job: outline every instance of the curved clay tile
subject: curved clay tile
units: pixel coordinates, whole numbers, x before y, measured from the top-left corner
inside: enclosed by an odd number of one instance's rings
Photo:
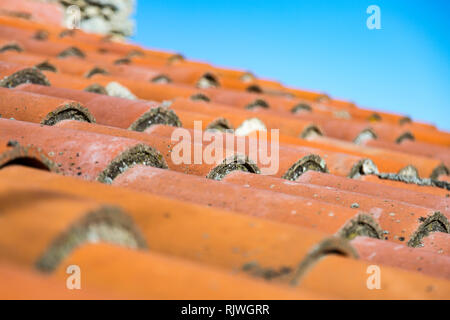
[[[6,52],[12,52],[16,54],[19,52],[23,51],[23,49],[20,45],[20,44],[13,40],[1,39],[0,40],[0,53],[2,54]]]
[[[440,146],[449,148],[450,144],[450,135],[446,132],[433,130],[429,130],[420,128],[411,128],[410,130],[414,136],[415,140]]]
[[[77,57],[68,57],[64,59],[60,59],[46,56],[38,55],[27,53],[23,53],[19,55],[14,55],[9,54],[8,56],[4,55],[2,58],[6,59],[9,61],[20,63],[22,62],[34,62],[36,67],[42,70],[53,71],[58,73],[62,73],[83,78],[89,78],[93,75],[97,73],[103,74],[107,74],[109,72],[107,70],[99,67],[95,64],[85,61],[81,60]]]
[[[22,52],[19,55],[15,52],[10,51],[6,51],[0,55],[0,60],[28,67],[34,67],[42,71],[46,70],[49,71],[57,72],[58,70],[54,63],[55,62],[50,62],[50,58],[44,56],[40,56]]]
[[[27,30],[29,31],[33,31],[45,28],[51,30],[59,30],[62,29],[55,25],[42,24],[42,23],[36,21],[23,19],[19,19],[16,17],[9,16],[5,15],[0,15],[0,25],[12,27],[21,29],[25,31]],[[17,1],[11,0],[15,2]]]
[[[339,293],[343,299],[446,299],[450,291],[450,281],[439,278],[430,277],[414,272],[399,269],[388,266],[353,260],[331,255],[324,258],[313,268],[299,280],[299,288],[316,292],[326,292],[333,295]],[[377,283],[375,276],[379,275],[379,289],[377,289]]]
[[[357,144],[361,144],[365,141],[375,139],[385,141],[394,142],[408,131],[398,126],[383,123],[372,123],[356,120],[345,120],[332,119],[308,115],[309,118],[314,118],[317,124],[323,129],[324,135],[338,139],[353,142]],[[301,116],[304,118],[307,116]]]
[[[53,161],[57,164],[59,170],[62,174],[75,176],[89,180],[98,180],[105,183],[110,183],[119,173],[124,171],[134,164],[141,163],[147,165],[153,165],[163,168],[168,167],[158,151],[143,143],[135,140],[115,137],[81,131],[50,127],[19,121],[0,119],[0,126],[3,138],[16,140],[19,144],[32,145],[39,147]]]
[[[194,95],[199,92],[199,90],[191,87],[171,84],[164,84],[135,80],[123,77],[113,77],[97,74],[89,78],[105,86],[106,86],[112,82],[116,82],[128,89],[136,96],[141,99],[161,102],[165,100],[169,100],[178,97],[185,97],[187,98]]]
[[[372,140],[366,142],[367,145],[379,148],[387,149],[406,153],[409,155],[420,155],[426,157],[438,159],[444,163],[448,167],[450,167],[450,153],[447,148],[431,144],[421,142],[413,141],[405,141],[400,144],[398,144],[382,141]]]
[[[82,103],[93,115],[99,124],[138,131],[142,131],[151,126],[157,124],[164,124],[179,127],[181,123],[176,114],[171,110],[160,106],[156,103],[141,101],[135,101],[127,99],[96,94],[88,92],[79,92],[78,90],[50,87],[37,86],[25,84],[18,87],[17,90],[47,95],[67,99],[76,99]],[[104,108],[106,104],[109,108]]]
[[[21,165],[38,169],[55,172],[58,172],[57,166],[54,162],[50,160],[42,153],[40,149],[32,146],[22,146],[15,140],[10,140],[8,141],[0,139],[0,170],[6,166],[15,165]]]
[[[435,233],[431,233],[428,237],[423,239],[423,245],[421,248],[424,250],[433,252],[441,255],[445,255],[450,257],[450,235],[447,233],[437,232],[433,232]]]
[[[415,248],[411,248],[406,246],[392,243],[388,241],[383,241],[376,239],[364,237],[357,237],[351,242],[358,252],[360,258],[370,263],[390,266],[413,271],[438,278],[450,279],[450,257],[436,254]],[[430,241],[428,239],[423,241]]]
[[[181,110],[177,110],[176,113],[180,119],[182,124],[183,128],[194,129],[196,125],[201,124],[201,129],[204,131],[209,130],[213,131],[214,130],[221,132],[234,132],[234,127],[229,120],[224,117],[218,117],[207,115],[200,113]]]
[[[1,222],[0,255],[2,259],[26,266],[34,267],[43,272],[50,272],[57,268],[61,261],[77,247],[85,243],[103,241],[136,248],[146,248],[146,242],[134,225],[132,220],[117,207],[99,204],[88,200],[84,200],[49,191],[48,192],[34,188],[10,186],[6,189],[2,188],[0,195],[3,199],[2,204]]]
[[[64,266],[57,271],[58,275],[62,278],[66,278],[65,266],[76,264],[89,275],[84,278],[84,285],[87,289],[98,288],[108,292],[144,299],[319,299],[321,294],[313,294],[303,290],[295,290],[287,286],[267,284],[257,279],[253,279],[238,274],[234,275],[208,266],[154,253],[126,249],[103,244],[87,245],[78,249],[65,261]]]
[[[430,194],[382,184],[345,178],[331,175],[327,175],[314,171],[308,171],[296,181],[300,183],[316,185],[324,187],[330,187],[351,192],[398,201],[417,205],[435,209],[436,210],[444,211],[448,213],[450,209],[450,198]],[[366,178],[373,179],[370,176]],[[424,189],[428,187],[420,187]]]
[[[420,185],[412,183],[408,183],[400,181],[396,181],[389,179],[382,179],[374,175],[362,176],[361,180],[380,184],[382,185],[414,191],[420,193],[424,193],[438,196],[443,197],[448,197],[450,194],[450,190],[446,190],[445,188],[441,188],[433,186],[425,185]]]
[[[53,25],[60,25],[64,15],[63,11],[60,5],[56,3],[38,2],[27,0],[23,0],[19,1],[15,0],[3,0],[0,4],[0,14],[5,15],[24,17],[27,19],[41,23]]]
[[[23,83],[32,83],[49,86],[50,85],[49,81],[43,73],[36,68],[24,67],[17,64],[0,61],[0,87],[11,88],[15,87]]]
[[[367,213],[382,228],[384,233],[381,238],[397,242],[410,243],[416,243],[420,242],[422,238],[427,236],[428,232],[417,233],[418,229],[423,227],[423,225],[431,225],[432,221],[425,222],[427,217],[436,215],[436,221],[441,221],[444,225],[442,230],[450,231],[450,226],[447,219],[450,218],[450,213],[446,212],[442,214],[438,211],[434,209],[391,200],[373,196],[368,196],[354,192],[343,191],[329,187],[328,188],[300,183],[293,183],[267,176],[251,175],[241,172],[234,172],[224,178],[224,181],[240,185],[245,185],[252,189],[256,188],[308,198],[357,210]],[[354,237],[359,234],[347,235],[347,237]],[[373,233],[376,230],[365,230]]]
[[[310,199],[306,197],[294,197],[290,195],[262,190],[258,190],[247,186],[240,186],[205,180],[201,178],[170,171],[161,170],[139,166],[135,166],[117,177],[113,184],[151,193],[201,204],[284,223],[305,227],[331,234],[337,233],[344,235],[368,234],[377,238],[382,237],[382,231],[375,221],[361,211],[338,206],[315,199]]]
[[[5,300],[78,300],[119,299],[127,298],[119,295],[114,296],[108,293],[102,293],[98,290],[67,290],[64,280],[49,277],[30,270],[27,268],[21,268],[16,265],[3,262],[0,265],[0,283],[3,283],[0,287],[0,299]]]
[[[330,100],[330,105],[332,105],[331,101],[328,96],[324,93],[308,91],[299,89],[290,88],[286,88],[287,92],[291,93],[293,96],[311,101]],[[334,105],[336,107],[349,109],[354,107],[351,103],[347,102],[343,102],[339,104],[337,101]]]
[[[0,101],[0,113],[3,118],[19,120],[49,125],[53,125],[58,122],[67,119],[90,122],[95,122],[95,118],[89,111],[89,110],[76,101],[66,100],[38,94],[25,92],[20,92],[15,90],[0,88],[0,93],[2,98]],[[41,86],[45,88],[46,86]]]
[[[66,88],[96,93],[103,94],[107,94],[106,88],[91,78],[89,79],[78,77],[72,76],[67,74],[57,73],[50,71],[46,70],[42,71],[52,84],[52,87],[62,88]]]

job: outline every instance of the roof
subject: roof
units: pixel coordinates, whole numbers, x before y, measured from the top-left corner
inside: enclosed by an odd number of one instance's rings
[[[221,68],[184,58],[179,54],[148,49],[79,30],[67,30],[55,24],[42,24],[42,15],[10,14],[21,11],[18,1],[5,1],[0,6],[0,276],[0,298],[129,299],[450,299],[450,187],[449,182],[450,134],[405,116],[359,108],[355,103],[334,99],[326,94],[287,87],[278,82],[259,78],[250,72]],[[63,290],[71,265],[81,268],[82,291]],[[382,290],[370,290],[367,280],[374,266],[380,269]]]

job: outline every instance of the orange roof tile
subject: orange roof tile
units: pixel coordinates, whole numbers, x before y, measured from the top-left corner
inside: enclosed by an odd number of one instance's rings
[[[179,173],[140,166],[135,166],[117,177],[112,184],[139,190],[201,204],[233,211],[240,213],[285,223],[309,228],[332,234],[338,232],[343,235],[352,234],[356,225],[360,224],[365,226],[374,237],[381,237],[381,230],[375,221],[361,211],[329,204],[318,199],[303,197],[293,197],[288,195],[255,189],[244,186],[233,186],[192,176],[184,177]],[[301,204],[306,202],[306,206],[299,210]]]
[[[113,295],[109,293],[101,293],[97,290],[67,290],[65,286],[61,286],[61,280],[53,278],[47,275],[43,275],[35,271],[32,271],[27,268],[22,268],[2,261],[0,264],[0,282],[3,284],[0,287],[0,299],[5,300],[47,300],[51,299],[60,300],[71,300],[80,299],[84,300],[115,299],[124,299],[124,295]]]
[[[155,124],[164,124],[176,126],[182,126],[177,116],[173,111],[160,107],[157,103],[142,101],[135,101],[87,92],[84,92],[80,94],[78,90],[41,86],[30,84],[23,84],[16,88],[17,90],[41,94],[64,99],[75,99],[83,104],[83,105],[93,116],[99,124],[138,131],[143,131],[148,127]],[[109,108],[104,108],[106,104]]]
[[[352,260],[330,255],[320,261],[300,282],[300,288],[315,292],[328,292],[331,294],[339,293],[343,299],[448,299],[450,287],[450,281],[438,278],[434,278],[413,272],[398,269],[383,265],[374,265],[380,269],[373,268],[371,263],[362,263]],[[379,271],[380,277],[379,290],[374,289],[375,283],[371,283],[372,290],[368,289],[369,276],[374,274]],[[322,275],[332,273],[334,274],[333,283]]]
[[[63,18],[63,10],[59,5],[55,3],[39,2],[28,0],[23,0],[19,1],[15,0],[3,0],[0,4],[0,15],[7,15],[15,17],[20,17],[42,23],[54,25],[61,25]]]
[[[31,93],[26,93],[4,88],[0,88],[0,93],[2,96],[0,103],[1,117],[8,119],[12,119],[38,123],[48,125],[52,125],[64,118],[70,118],[90,122],[95,122],[95,119],[88,110],[77,102]]]
[[[356,237],[351,243],[357,250],[360,257],[361,258],[372,263],[382,264],[409,270],[416,271],[435,277],[450,279],[450,270],[448,267],[450,263],[450,257],[437,254],[415,248],[411,248],[402,245],[394,244],[388,241],[381,241],[376,239],[365,237]],[[429,236],[432,237],[438,233],[434,233]],[[425,242],[430,241],[431,238],[424,240]]]
[[[376,237],[391,241],[408,243],[411,247],[420,245],[421,239],[428,235],[427,228],[434,224],[441,225],[445,232],[450,232],[450,225],[448,219],[450,219],[450,211],[446,210],[441,213],[434,208],[428,208],[397,201],[388,200],[382,197],[368,196],[354,192],[350,192],[329,187],[324,189],[321,186],[297,183],[287,183],[283,180],[257,175],[252,175],[241,172],[233,172],[224,178],[224,181],[247,186],[252,189],[257,188],[279,192],[317,200],[323,202],[334,204],[366,213],[376,221],[383,230],[381,235],[381,230],[370,229],[370,225],[360,232],[368,232],[372,237]],[[350,234],[356,230],[347,231],[346,236],[350,238],[356,237],[362,233]],[[337,214],[339,215],[343,210],[342,208]],[[348,181],[342,181],[343,185]]]
[[[14,120],[0,119],[0,127],[2,131],[3,138],[16,140],[21,144],[38,146],[56,163],[61,173],[71,175],[90,180],[97,180],[108,183],[117,176],[122,169],[135,162],[166,168],[167,166],[160,153],[153,148],[138,141],[124,138],[120,138],[75,130],[62,129]]]
[[[442,255],[450,256],[450,236],[446,233],[440,232],[436,232],[431,234],[430,235],[427,239],[424,239],[423,244],[423,250],[425,250],[433,252],[439,254],[444,254]]]
[[[398,201],[436,209],[446,211],[450,210],[450,198],[437,195],[421,192],[420,193],[420,188],[426,189],[426,187],[417,187],[419,190],[415,191],[397,187],[403,185],[403,184],[398,183],[396,187],[392,186],[381,185],[373,182],[356,180],[330,175],[314,171],[308,171],[301,176],[297,181],[298,182],[307,184],[318,185],[324,187],[330,187],[351,192],[365,194],[376,197],[380,197],[386,199],[390,199]],[[445,190],[440,190],[445,195],[446,194]],[[438,190],[440,189],[435,188],[431,190]],[[373,177],[367,177],[373,180]]]
[[[17,165],[21,164],[26,166],[53,172],[58,172],[56,164],[52,161],[45,155],[42,152],[39,148],[31,146],[21,146],[17,141],[13,140],[6,141],[0,138],[0,169],[7,166],[12,165]]]
[[[0,255],[1,259],[47,272],[53,271],[66,256],[76,247],[92,241],[104,241],[132,247],[145,248],[146,243],[129,218],[118,208],[75,198],[53,192],[46,192],[37,188],[27,188],[13,187],[7,184],[2,186],[2,197],[9,199],[4,201],[0,218],[1,222]]]
[[[66,276],[65,265],[77,265],[88,273],[85,278],[84,285],[89,289],[100,288],[104,291],[147,299],[250,299],[320,299],[321,295],[308,292],[304,290],[294,290],[286,286],[280,286],[268,284],[260,280],[254,280],[247,277],[218,271],[203,265],[196,264],[167,256],[163,256],[153,253],[147,253],[101,244],[97,245],[84,246],[77,250],[66,260],[64,265],[57,271],[57,275]]]

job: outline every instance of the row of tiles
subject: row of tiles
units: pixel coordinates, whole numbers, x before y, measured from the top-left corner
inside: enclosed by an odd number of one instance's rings
[[[308,185],[290,184],[289,179],[300,183],[308,170],[325,172],[311,163],[322,163],[314,154],[305,154],[294,151],[289,159],[280,149],[280,168],[291,168],[271,176],[253,174],[260,173],[258,166],[247,158],[242,158],[233,150],[225,150],[219,159],[212,163],[179,162],[172,155],[176,144],[170,139],[173,127],[157,125],[152,127],[150,132],[143,133],[71,120],[63,120],[52,127],[14,120],[0,119],[2,140],[14,145],[33,145],[39,148],[55,162],[55,168],[62,174],[110,184],[121,183],[130,187],[199,203],[290,223],[320,230],[324,232],[352,234],[353,228],[358,225],[352,218],[366,221],[365,232],[371,232],[371,236],[407,243],[412,246],[419,246],[422,238],[429,233],[425,230],[434,226],[433,231],[449,232],[449,191],[444,188],[416,186],[416,197],[410,199],[411,193],[388,195],[393,191],[386,188],[385,180],[364,175],[360,180],[374,181],[373,190],[364,191],[366,195],[356,194],[348,187],[336,186],[332,189],[331,179],[341,179],[341,184],[350,185],[360,183],[367,190],[367,184],[336,175],[328,175],[327,189]],[[188,142],[188,150],[195,154],[196,144]],[[279,191],[285,194],[269,195],[271,191]],[[379,190],[386,190],[382,196],[378,196]],[[217,183],[214,179],[233,183]],[[217,139],[222,139],[224,135],[216,134]],[[296,213],[301,207],[301,215]],[[262,190],[255,192],[255,187]],[[402,187],[408,185],[397,183]]]
[[[365,221],[368,229],[373,230],[372,236],[417,246],[424,235],[425,226],[443,226],[440,231],[448,232],[448,191],[440,188],[415,186],[415,192],[409,191],[410,185],[402,194],[395,189],[386,187],[385,180],[365,176],[360,179],[376,182],[368,183],[330,175],[324,180],[327,188],[311,186],[306,172],[311,166],[294,166],[298,171],[295,184],[275,177],[254,175],[243,172],[228,173],[235,170],[257,173],[257,166],[249,162],[239,167],[236,163],[221,161],[210,164],[175,163],[171,156],[173,143],[167,135],[174,128],[163,126],[155,126],[150,133],[141,133],[75,121],[62,121],[54,127],[41,126],[25,122],[2,119],[0,123],[4,139],[11,145],[36,145],[55,162],[54,169],[64,174],[112,184],[120,183],[136,189],[150,191],[199,203],[266,217],[312,228],[331,233],[338,232],[351,235],[353,223],[347,223],[353,216]],[[239,185],[218,184],[211,180],[203,180],[205,176]],[[267,196],[267,191],[278,191],[287,195]],[[300,206],[302,210],[301,216],[295,213]],[[284,214],[278,213],[278,208],[283,208]],[[403,187],[408,186],[399,182],[397,186]],[[360,210],[369,214],[358,215]],[[263,189],[256,194],[254,188]],[[170,167],[171,171],[158,170]],[[147,167],[135,166],[141,163]],[[314,159],[310,154],[306,159]]]
[[[65,281],[67,265],[77,265],[85,273],[84,288],[99,292],[108,292],[107,296],[153,298],[333,298],[447,298],[450,288],[448,269],[448,235],[437,232],[424,239],[426,246],[419,249],[366,237],[358,237],[348,243],[341,238],[286,223],[278,223],[245,215],[160,196],[150,191],[142,193],[127,188],[99,184],[14,165],[23,162],[25,153],[35,160],[44,158],[28,148],[22,148],[20,161],[16,162],[9,156],[9,165],[0,170],[0,182],[4,203],[2,217],[1,260],[28,268],[34,267],[59,281]],[[367,266],[378,263],[382,273],[382,290],[367,290]],[[105,245],[87,245],[93,241],[109,242],[129,249]],[[437,253],[429,243],[440,242],[441,249]],[[192,283],[197,283],[196,290],[192,290]],[[20,147],[13,147],[10,153]]]
[[[38,79],[41,84],[51,84],[58,87],[108,92],[110,94],[135,97],[159,102],[179,98],[184,98],[211,102],[210,109],[227,107],[229,112],[236,112],[241,115],[250,115],[267,120],[270,127],[277,118],[285,122],[285,127],[282,132],[286,134],[295,134],[295,136],[306,136],[308,131],[291,129],[298,123],[304,126],[312,122],[317,126],[316,130],[326,135],[349,141],[353,141],[360,144],[377,139],[395,144],[414,140],[431,144],[448,146],[448,135],[433,128],[426,127],[416,123],[407,123],[400,125],[387,122],[369,123],[364,119],[373,117],[373,112],[360,109],[344,110],[323,107],[311,108],[313,104],[286,98],[275,98],[264,95],[215,88],[201,89],[191,86],[168,83],[157,83],[139,78],[130,73],[132,67],[128,66],[114,67],[120,69],[119,75],[112,74],[103,68],[93,67],[86,71],[89,78],[81,77],[79,65],[87,65],[79,58],[66,58],[62,61],[51,61],[45,56],[31,59],[15,52],[10,53],[6,52],[0,56],[6,65],[41,68],[48,80]],[[339,115],[343,112],[348,113],[363,112],[371,115],[362,115],[358,118],[350,115],[351,119],[344,119]],[[63,72],[56,72],[58,65],[71,67],[61,68]],[[343,121],[349,129],[341,130]],[[276,118],[269,122],[267,118]],[[142,68],[138,68],[139,72],[143,72]],[[243,110],[248,112],[241,112],[236,110]],[[174,67],[176,71],[180,67]]]
[[[137,137],[151,139],[151,135],[158,135],[158,140],[150,142],[166,157],[166,161],[171,162],[165,149],[173,147],[174,143],[170,138],[179,126],[190,129],[191,138],[194,139],[193,129],[228,131],[228,119],[237,124],[242,121],[241,125],[235,132],[242,128],[249,137],[233,137],[236,141],[234,148],[238,147],[240,141],[248,141],[254,138],[268,140],[272,144],[272,135],[249,132],[259,128],[252,125],[252,118],[245,118],[249,115],[219,109],[202,102],[195,102],[184,99],[176,99],[169,107],[153,102],[131,100],[75,90],[31,84],[21,84],[12,89],[0,89],[2,96],[0,103],[1,117],[8,119],[13,119],[49,125],[54,125],[61,120],[68,119],[146,133],[127,132],[127,137]],[[265,121],[271,124],[270,129],[280,128],[282,132],[273,143],[279,142],[281,163],[277,174],[293,180],[298,176],[302,164],[308,155],[317,155],[316,163],[319,170],[342,176],[358,177],[362,174],[394,173],[414,179],[419,177],[437,179],[448,175],[449,153],[447,147],[433,147],[441,152],[430,157],[379,148],[360,146],[315,134],[314,126],[296,121],[291,126],[286,120],[267,117]],[[207,137],[202,137],[201,141],[192,141],[192,146],[201,142],[203,149],[207,147]],[[310,133],[307,139],[295,137],[301,131]],[[263,170],[266,165],[253,158],[251,160]],[[173,127],[154,129],[157,124],[163,124]],[[109,130],[100,126],[91,126],[92,130]],[[245,149],[244,153],[248,156],[249,152]],[[195,127],[200,120],[201,126]]]
[[[225,94],[225,104],[209,103],[202,101],[193,101],[189,98],[197,96],[195,88],[174,86],[179,90],[173,90],[169,84],[157,84],[145,82],[140,82],[146,93],[140,97],[160,101],[172,100],[165,103],[173,110],[180,114],[180,118],[184,119],[187,127],[193,127],[193,119],[201,120],[205,128],[212,127],[228,129],[237,128],[236,132],[245,134],[246,130],[242,123],[250,119],[254,120],[258,128],[279,129],[285,142],[299,137],[312,139],[324,134],[329,138],[321,138],[321,142],[333,145],[339,144],[348,152],[352,152],[352,146],[347,143],[340,143],[334,140],[339,139],[349,142],[355,142],[369,146],[381,148],[429,157],[435,157],[445,163],[449,162],[447,150],[449,143],[449,134],[430,129],[418,128],[409,130],[382,123],[369,125],[363,122],[357,123],[353,121],[345,124],[340,120],[334,120],[327,117],[321,117],[306,115],[294,119],[286,114],[277,114],[272,111],[262,110],[255,112],[238,108],[233,104],[234,97],[230,102]],[[77,95],[78,90],[88,87],[95,91],[99,90],[98,82],[102,83],[114,93],[121,92],[122,87],[110,86],[117,83],[110,76],[98,75],[106,79],[99,81],[93,80],[88,86],[84,79],[44,70],[45,75],[35,69],[29,69],[23,66],[8,62],[1,62],[0,66],[2,70],[3,86],[14,87],[24,82],[32,82],[44,85],[49,85],[47,78],[51,79],[52,85],[58,87],[67,89],[59,91],[55,88],[41,89],[32,89],[36,92],[57,96],[61,98],[76,98],[92,105],[92,96],[81,94]],[[223,99],[223,90],[217,90],[216,94]],[[139,112],[142,112],[145,105],[141,105]],[[100,98],[93,103],[98,105]],[[118,102],[118,104],[132,103],[128,102]],[[178,124],[173,119],[171,124]],[[109,99],[110,104],[115,100]],[[241,97],[241,92],[236,94]],[[135,113],[130,116],[135,118]]]

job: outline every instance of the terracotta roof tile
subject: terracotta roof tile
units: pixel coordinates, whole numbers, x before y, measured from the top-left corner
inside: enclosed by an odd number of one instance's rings
[[[449,253],[450,183],[450,134],[402,115],[373,110],[317,92],[284,86],[281,82],[260,78],[248,71],[224,68],[184,58],[181,54],[150,49],[77,30],[69,30],[55,23],[62,11],[51,4],[8,0],[0,3],[0,198],[0,280],[7,285],[0,288],[0,298],[77,298],[228,299],[310,299],[333,298],[368,299],[448,299],[450,295]],[[207,163],[180,163],[172,156],[179,142],[172,139],[182,126],[189,137],[185,142],[192,155],[206,152],[212,137],[222,144],[223,155]],[[74,294],[56,287],[65,281],[67,264],[79,264],[88,271],[85,294]],[[276,146],[279,158],[278,170],[267,172],[268,164],[254,153],[267,151]],[[374,265],[380,268],[382,290],[367,289],[368,271]],[[39,297],[32,294],[37,286],[42,286]],[[112,244],[89,244],[99,239]],[[278,128],[279,137],[269,132]]]
[[[368,146],[403,152],[408,154],[424,156],[425,157],[438,159],[444,163],[448,167],[450,167],[450,153],[446,147],[439,146],[416,141],[406,140],[399,144],[396,144],[383,141],[375,140],[367,140],[364,144]]]
[[[75,176],[90,180],[97,180],[108,183],[113,179],[123,170],[133,163],[144,163],[164,168],[168,167],[157,150],[136,140],[121,138],[75,130],[60,129],[14,120],[0,119],[0,128],[5,139],[15,139],[21,144],[31,144],[40,147],[57,165],[62,174]]]
[[[12,40],[4,39],[0,39],[0,53],[9,52],[9,51],[17,53],[17,52],[21,52],[23,49],[16,41]]]
[[[234,131],[237,128],[226,118],[221,116],[209,115],[202,113],[188,111],[182,110],[176,110],[176,113],[180,120],[184,128],[190,129],[194,129],[196,124],[201,124],[201,128],[203,131],[210,130],[214,130],[222,132],[227,132],[227,130],[230,132]]]
[[[433,208],[426,208],[421,206],[411,205],[403,202],[388,200],[382,197],[371,196],[367,196],[354,192],[350,192],[332,188],[323,188],[319,186],[297,183],[288,183],[279,179],[256,175],[251,175],[241,172],[234,172],[224,178],[224,181],[256,188],[289,194],[317,200],[323,202],[339,205],[346,208],[351,208],[357,211],[368,213],[373,220],[376,221],[383,231],[370,228],[370,224],[366,225],[366,230],[360,230],[361,233],[357,233],[351,234],[356,230],[347,231],[346,237],[352,238],[365,232],[369,233],[370,236],[397,242],[402,242],[415,247],[420,245],[421,239],[428,235],[427,228],[432,225],[441,225],[445,232],[450,232],[450,225],[448,220],[450,217],[450,211],[448,210],[441,212]],[[344,210],[342,208],[338,215]],[[344,185],[347,181],[342,182]]]
[[[383,290],[368,290],[367,284],[368,278],[368,270],[373,273],[373,269],[369,269],[372,263],[363,263],[352,260],[330,255],[318,262],[316,266],[300,281],[300,288],[316,292],[328,292],[331,294],[339,293],[342,298],[347,299],[390,299],[440,299],[447,297],[450,289],[448,280],[426,276],[424,275],[383,265],[378,266],[382,275],[380,278],[380,287]],[[331,280],[322,276],[333,272],[334,278]]]
[[[62,119],[76,119],[80,121],[95,122],[94,116],[84,107],[76,101],[62,99],[26,92],[21,92],[4,88],[0,88],[0,93],[2,96],[0,103],[1,117],[8,119],[12,119],[38,123],[51,126]]]
[[[2,188],[2,213],[0,217],[1,222],[0,256],[2,260],[6,260],[26,266],[33,267],[44,272],[49,272],[55,269],[64,258],[76,247],[95,239],[133,247],[146,248],[145,241],[134,226],[132,222],[120,209],[110,206],[93,203],[92,201],[85,201],[53,192],[47,192],[34,188],[28,188],[12,187],[7,185]]]
[[[78,90],[39,86],[29,84],[25,84],[18,87],[17,90],[36,93],[66,99],[75,99],[83,104],[83,106],[89,110],[95,118],[97,123],[120,128],[142,131],[148,127],[155,124],[164,124],[176,126],[182,126],[176,114],[172,111],[161,107],[156,103],[144,101],[136,101],[87,92],[80,93]],[[109,108],[104,108],[106,104]]]
[[[394,200],[398,201],[436,209],[444,211],[448,211],[450,208],[450,198],[437,195],[400,188],[398,186],[403,185],[403,184],[398,183],[396,187],[392,186],[381,185],[373,182],[356,180],[330,175],[314,171],[307,171],[296,181],[300,183],[316,185],[324,187],[330,187],[351,192],[359,193],[381,198]],[[443,194],[445,194],[445,190],[441,190]],[[416,187],[420,189],[425,187]]]
[[[97,93],[102,94],[107,94],[106,88],[91,78],[89,79],[78,77],[73,76],[69,74],[56,73],[48,70],[41,71],[50,82],[53,87],[73,89],[77,90]],[[34,84],[39,84],[38,82]],[[23,84],[24,82],[19,83]]]
[[[39,148],[32,146],[22,146],[15,140],[11,140],[7,141],[0,138],[0,168],[2,168],[11,165],[15,165],[22,164],[26,166],[53,172],[58,172],[58,169],[55,163],[48,158]]]
[[[36,68],[32,67],[28,67],[17,64],[0,61],[0,87],[12,88],[20,84],[28,82],[38,84],[45,85],[49,85],[48,80],[42,72]]]
[[[215,207],[285,223],[314,229],[331,234],[336,233],[345,234],[360,231],[353,230],[357,224],[365,225],[365,230],[360,232],[371,232],[374,237],[381,237],[381,230],[377,223],[361,211],[329,204],[318,199],[303,197],[293,197],[288,195],[239,186],[229,185],[192,176],[184,177],[179,173],[140,166],[135,166],[117,177],[114,185],[124,186],[140,191],[144,191]],[[306,202],[308,204],[299,211],[299,207]]]
[[[425,250],[433,252],[438,254],[442,254],[448,256],[450,256],[450,236],[446,233],[438,232],[437,232],[430,234],[430,236],[426,239],[424,239],[423,244],[423,250]]]
[[[352,244],[357,250],[360,258],[373,263],[377,263],[419,272],[435,277],[450,279],[450,270],[448,267],[450,263],[450,256],[440,255],[423,250],[418,249],[392,243],[388,241],[381,241],[376,239],[365,237],[358,237],[352,240]],[[431,238],[423,241],[431,241],[431,239],[436,233],[430,235]]]
[[[23,0],[19,1],[13,0],[3,0],[0,4],[0,14],[14,17],[18,17],[31,20],[42,23],[57,25],[61,24],[63,19],[63,10],[58,4],[54,3],[39,2],[28,0]]]
[[[322,295],[308,292],[304,290],[294,290],[286,286],[271,285],[259,280],[254,280],[244,276],[235,275],[215,270],[206,266],[152,253],[145,253],[102,244],[81,247],[77,250],[66,261],[66,265],[77,265],[88,273],[85,279],[85,288],[100,288],[104,291],[147,299],[283,299],[320,299]],[[67,276],[63,267],[56,273],[63,277]]]
[[[63,286],[61,286],[61,280],[50,277],[28,269],[19,267],[3,261],[0,264],[0,282],[3,284],[0,287],[0,299],[5,300],[46,300],[50,299],[61,300],[72,300],[77,299],[88,300],[111,299],[123,299],[127,297],[121,295],[113,295],[109,293],[101,293],[97,290],[68,290]]]
[[[450,190],[443,188],[437,188],[433,186],[423,185],[419,185],[412,183],[406,183],[402,181],[398,181],[386,179],[382,179],[376,176],[362,176],[360,180],[372,182],[388,186],[391,186],[404,189],[418,192],[423,193],[435,195],[448,198],[450,193]]]

